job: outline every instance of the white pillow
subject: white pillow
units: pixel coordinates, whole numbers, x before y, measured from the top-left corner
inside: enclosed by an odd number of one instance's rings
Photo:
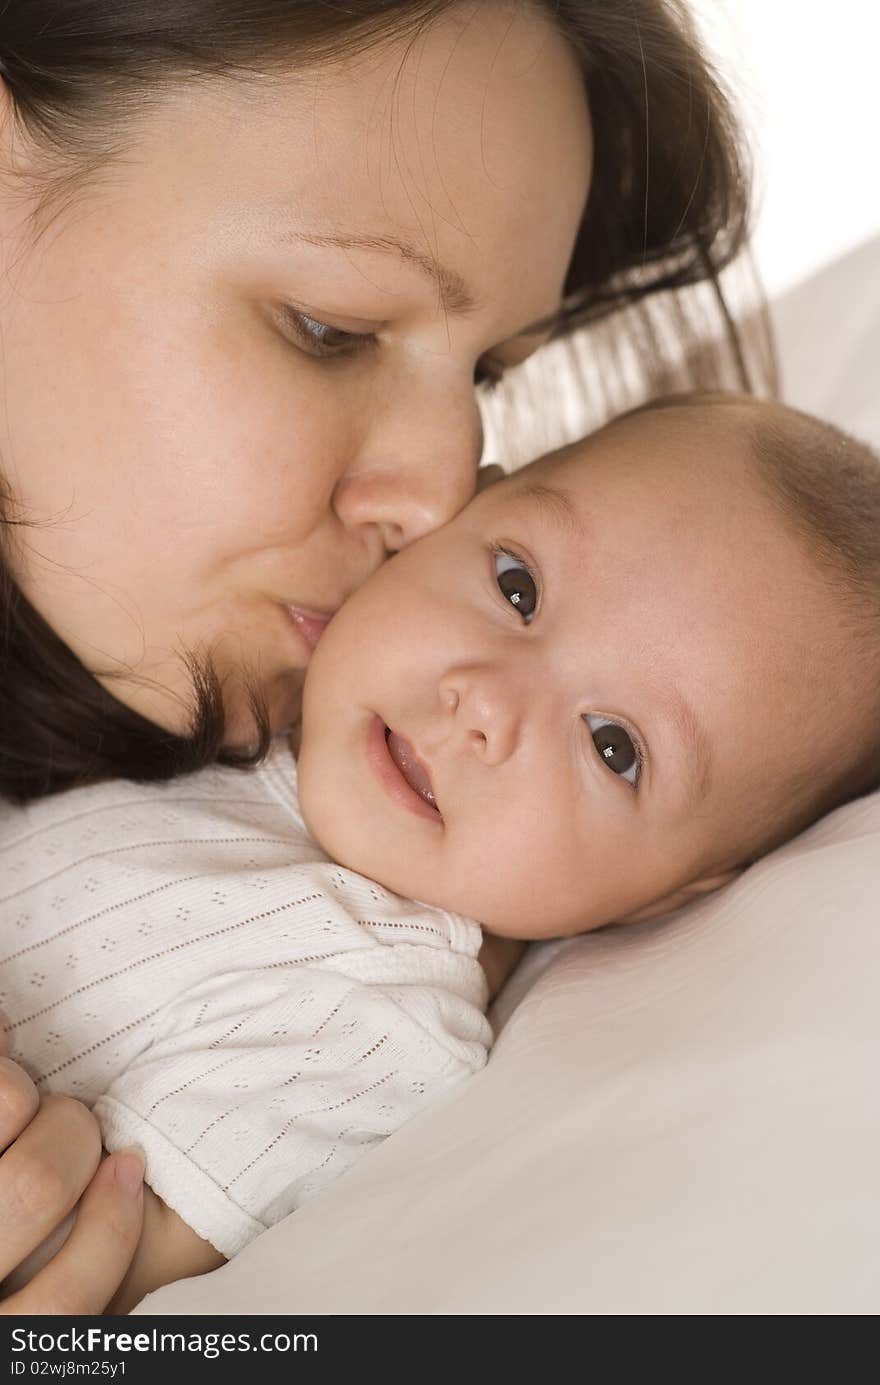
[[[880,241],[876,236],[781,297],[771,308],[778,341],[784,400],[837,424],[876,448],[880,447]]]
[[[869,1314],[880,1310],[880,1124],[878,1110],[880,931],[880,794],[843,808],[751,869],[735,886],[667,920],[601,932],[566,943],[508,1021],[485,1072],[404,1128],[332,1186],[213,1275],[161,1289],[135,1311],[148,1313],[565,1314]]]
[[[136,1313],[724,1314],[859,1315],[880,1312],[880,1094],[880,794],[841,809],[751,869],[725,892],[671,918],[536,949],[495,1007],[505,1024],[486,1072],[395,1135],[315,1200],[260,1238],[220,1272],[159,1290]],[[880,238],[786,296],[777,307],[787,398],[880,443],[880,304],[865,289],[880,282]]]

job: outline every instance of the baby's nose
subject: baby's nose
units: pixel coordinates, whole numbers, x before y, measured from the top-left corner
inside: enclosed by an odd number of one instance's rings
[[[485,765],[496,765],[504,762],[515,751],[519,738],[520,718],[514,693],[499,671],[486,668],[471,668],[452,669],[444,680],[441,689],[441,699],[464,739],[468,749]]]

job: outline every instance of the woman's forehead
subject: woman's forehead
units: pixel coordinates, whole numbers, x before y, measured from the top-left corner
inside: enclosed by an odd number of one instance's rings
[[[574,56],[540,11],[516,9],[491,1],[478,7],[453,7],[411,38],[386,43],[353,57],[249,81],[225,80],[174,93],[144,134],[184,197],[204,193],[250,236],[336,242],[364,274],[394,286],[397,265],[391,255],[378,262],[374,249],[394,249],[398,262],[442,266],[439,288],[451,304],[479,294],[476,278],[492,292],[509,291],[513,276],[520,296],[528,292],[538,318],[556,306],[548,279],[562,280],[587,199],[592,160],[591,131],[583,83]]]

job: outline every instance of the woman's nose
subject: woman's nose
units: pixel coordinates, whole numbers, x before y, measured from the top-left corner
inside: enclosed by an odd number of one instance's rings
[[[507,760],[517,747],[521,726],[521,719],[515,694],[499,668],[473,667],[452,668],[441,681],[440,690],[441,704],[456,734],[462,738],[465,748],[486,765],[498,765]]]
[[[440,526],[455,515],[473,495],[483,440],[479,411],[472,393],[459,414],[450,403],[442,415],[427,408],[405,410],[376,422],[357,457],[336,484],[332,503],[339,520],[349,529],[373,525],[381,532],[386,551],[396,551]]]

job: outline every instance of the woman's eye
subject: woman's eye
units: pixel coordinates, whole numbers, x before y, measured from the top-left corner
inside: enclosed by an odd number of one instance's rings
[[[356,351],[374,340],[374,333],[354,333],[339,329],[318,320],[290,305],[283,305],[283,316],[285,324],[298,345],[317,356],[331,356],[349,353]]]
[[[602,717],[588,714],[585,719],[590,729],[596,750],[603,763],[616,774],[635,786],[638,781],[641,761],[639,752],[628,732],[619,724]]]
[[[536,581],[527,565],[520,559],[502,550],[495,550],[493,557],[496,581],[499,589],[504,597],[518,612],[526,624],[530,623],[536,611],[538,599],[538,591]]]

